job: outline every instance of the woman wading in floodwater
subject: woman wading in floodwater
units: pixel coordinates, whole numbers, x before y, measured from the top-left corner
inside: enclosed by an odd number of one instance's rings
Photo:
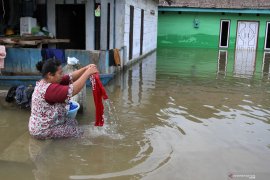
[[[78,137],[82,135],[82,130],[78,126],[77,120],[66,117],[69,109],[69,101],[71,97],[79,93],[84,86],[89,76],[99,72],[94,64],[91,64],[80,69],[68,75],[63,75],[63,73],[60,61],[53,59],[49,59],[47,60],[38,62],[36,66],[41,73],[43,78],[37,82],[32,96],[32,100],[31,115],[29,121],[29,131],[32,136],[38,139],[60,138],[69,137]]]

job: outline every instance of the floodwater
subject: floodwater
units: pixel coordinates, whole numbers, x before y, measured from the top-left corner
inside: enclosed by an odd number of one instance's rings
[[[29,137],[27,130],[29,111],[19,109],[1,102],[0,107],[1,114],[0,121],[0,179],[23,179],[27,180],[36,179],[60,180],[65,179],[165,179],[196,180],[259,179],[268,180],[270,176],[270,84],[269,68],[270,54],[262,52],[242,51],[237,52],[199,49],[167,49],[163,48],[152,54],[117,77],[105,87],[111,100],[106,107],[106,126],[97,128],[93,126],[94,116],[94,107],[90,88],[88,88],[87,99],[88,104],[86,112],[77,116],[86,133],[83,138],[40,141],[35,140]]]

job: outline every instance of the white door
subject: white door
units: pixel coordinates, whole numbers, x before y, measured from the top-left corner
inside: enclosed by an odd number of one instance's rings
[[[254,22],[238,21],[237,36],[236,45],[236,49],[243,49],[252,50],[256,50],[257,43],[258,27],[258,22]]]

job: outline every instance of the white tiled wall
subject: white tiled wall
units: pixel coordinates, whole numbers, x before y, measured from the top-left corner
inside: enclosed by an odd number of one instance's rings
[[[127,54],[129,54],[129,38],[130,16],[130,5],[134,6],[134,19],[133,40],[133,58],[139,57],[140,55],[140,40],[141,20],[141,9],[144,9],[144,29],[143,54],[155,49],[157,45],[157,14],[158,16],[157,8],[157,4],[155,1],[149,0],[126,0],[125,11],[125,19],[124,44],[127,48]],[[151,9],[152,10],[156,13],[154,15],[150,14]]]

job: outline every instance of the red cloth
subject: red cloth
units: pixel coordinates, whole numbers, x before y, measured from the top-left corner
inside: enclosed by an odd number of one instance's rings
[[[103,116],[104,112],[104,108],[102,100],[103,98],[104,100],[108,99],[108,97],[104,88],[101,81],[100,80],[99,74],[95,74],[90,77],[90,78],[92,85],[94,101],[95,105],[96,113],[96,117],[95,126],[103,126],[104,122],[104,118]]]

